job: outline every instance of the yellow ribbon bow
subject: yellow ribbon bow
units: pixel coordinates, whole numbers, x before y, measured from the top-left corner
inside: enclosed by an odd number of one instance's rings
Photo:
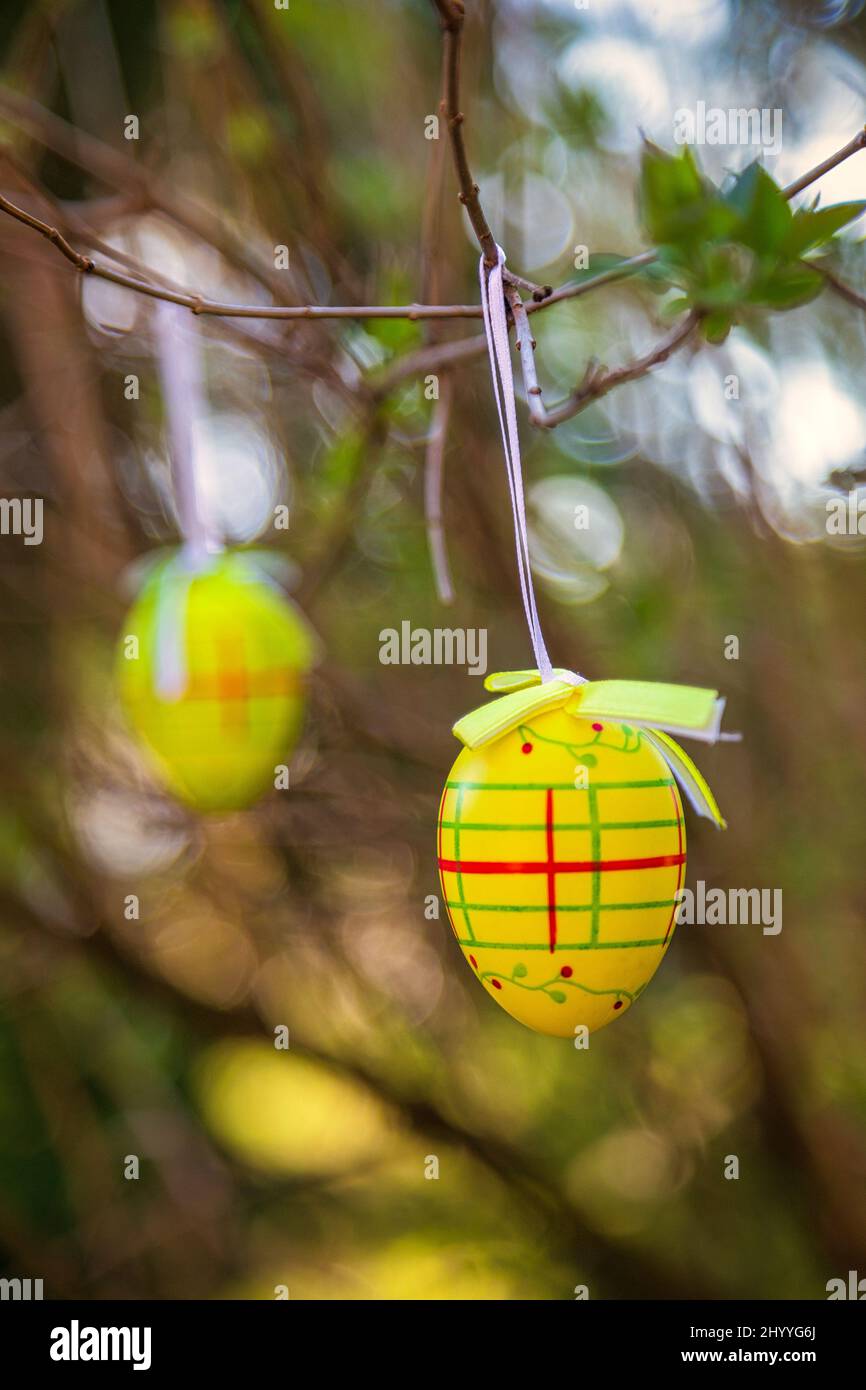
[[[715,743],[721,736],[719,729],[725,701],[713,690],[666,683],[623,680],[588,681],[568,670],[554,668],[552,679],[543,683],[537,670],[493,673],[483,682],[487,690],[504,693],[499,698],[467,714],[454,724],[453,732],[467,748],[475,749],[505,734],[538,713],[559,708],[577,717],[589,719],[604,717],[621,724],[638,726],[664,759],[697,813],[711,819],[719,829],[726,826],[709,786],[689,756],[669,735],[673,733]]]

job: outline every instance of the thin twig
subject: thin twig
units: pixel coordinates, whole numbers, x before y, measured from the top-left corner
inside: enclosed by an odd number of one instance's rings
[[[517,287],[506,287],[505,296],[511,308],[515,326],[516,340],[515,345],[519,354],[528,407],[532,423],[540,427],[545,427],[547,423],[546,411],[542,399],[542,393],[537,378],[534,352],[536,344],[532,334],[526,310]]]
[[[646,354],[614,369],[607,369],[592,361],[588,366],[583,381],[563,403],[544,412],[543,427],[551,429],[576,415],[592,402],[599,399],[617,387],[644,376],[663,363],[689,340],[695,332],[700,321],[700,314],[693,310],[678,324],[672,332]]]
[[[545,407],[537,377],[534,352],[536,344],[532,336],[526,309],[515,287],[505,287],[505,297],[511,309],[516,331],[516,347],[519,354],[530,419],[538,428],[551,429],[577,414],[589,404],[625,382],[640,378],[665,361],[690,339],[700,320],[700,314],[695,311],[686,316],[666,338],[648,353],[618,368],[609,370],[594,362],[588,364],[583,381],[565,401],[549,410]]]
[[[445,374],[440,378],[438,399],[434,405],[426,453],[424,482],[425,516],[428,544],[437,593],[442,604],[450,605],[455,600],[446,547],[442,511],[444,454],[451,408],[452,384],[450,375]]]
[[[468,361],[477,356],[483,356],[487,348],[484,334],[418,350],[395,362],[377,376],[372,384],[377,394],[384,395],[404,380]],[[530,315],[555,304],[579,297],[625,278],[656,258],[657,253],[651,250],[623,261],[618,265],[585,280],[566,285],[542,300],[534,300],[524,305],[525,312]],[[520,277],[514,277],[512,283],[516,285]],[[480,305],[476,317],[481,317]]]
[[[546,294],[542,300],[534,302],[526,306],[528,313],[537,312],[539,309],[581,296],[599,287],[616,282],[655,262],[659,253],[653,249],[622,260],[616,265],[583,280],[566,284]],[[519,277],[513,277],[512,283],[520,287]]]
[[[0,194],[0,209],[15,219],[43,236],[74,266],[79,270],[86,273],[97,269],[92,259],[75,250],[58,230],[17,206]]]
[[[57,248],[64,257],[80,271],[128,288],[142,294],[186,307],[197,315],[287,320],[356,319],[380,318],[417,320],[422,319],[481,318],[480,305],[425,305],[419,304],[384,306],[255,305],[236,304],[211,300],[196,292],[177,290],[122,272],[77,251],[57,229],[0,195],[0,210],[37,232]]]
[[[866,125],[846,145],[808,172],[787,186],[783,191],[786,198],[790,199],[818,180],[857,152],[866,148]]]
[[[547,285],[541,286],[513,272],[505,267],[504,279],[514,287],[531,294],[534,301],[539,303],[548,299],[554,294],[553,286]]]
[[[460,108],[460,79],[464,15],[462,3],[457,0],[432,0],[441,18],[444,32],[446,119],[459,190],[458,198],[465,208],[488,267],[497,264],[496,243],[480,203],[479,190],[470,169],[463,131],[464,116]]]
[[[437,256],[440,228],[440,213],[442,182],[444,163],[444,142],[436,140],[431,142],[431,149],[427,175],[421,225],[421,295],[424,300],[430,302],[439,299],[439,266]],[[440,104],[440,114],[444,120],[444,100]]]
[[[284,320],[369,319],[481,319],[482,312],[479,304],[337,305],[246,305],[213,300],[198,292],[172,288],[166,283],[155,283],[164,277],[146,267],[142,268],[149,278],[123,273],[76,250],[58,229],[0,195],[0,210],[38,233],[55,246],[65,258],[79,270],[148,296],[181,305],[197,315]],[[535,301],[528,306],[529,312],[581,295],[596,287],[624,277],[638,262],[645,263],[646,253],[589,280],[565,287],[540,301]]]
[[[284,292],[286,285],[285,272],[277,273],[253,250],[246,240],[233,232],[225,218],[162,181],[132,159],[72,125],[31,99],[7,86],[0,85],[0,108],[10,119],[36,137],[41,144],[103,183],[138,196],[147,207],[158,209],[173,221],[216,249],[224,258],[264,284],[276,295]]]
[[[101,202],[88,201],[80,204],[58,203],[42,189],[33,184],[24,170],[8,154],[4,157],[15,167],[16,174],[31,195],[46,206],[48,215],[59,220],[69,234],[73,234],[85,245],[131,273],[138,282],[152,281],[157,286],[181,294],[186,293],[183,286],[162,272],[144,265],[140,259],[102,239],[93,224],[93,216],[110,221],[131,211],[129,199],[111,199],[112,216]],[[301,371],[317,374],[327,370],[332,386],[338,388],[339,376],[323,360],[321,354],[312,353],[309,344],[290,341],[282,333],[266,334],[230,321],[222,321],[212,315],[222,335],[244,347],[262,349],[275,353]],[[81,256],[82,260],[93,260],[88,256]],[[38,224],[35,229],[43,235]],[[69,247],[77,255],[75,248]]]
[[[832,290],[849,303],[862,310],[866,311],[866,297],[848,285],[837,277],[835,272],[819,262],[808,261],[809,267],[819,272]]]
[[[396,360],[370,378],[370,384],[376,396],[382,399],[405,381],[464,363],[483,355],[487,350],[486,337],[482,335],[434,344],[418,349]]]
[[[427,438],[424,473],[424,508],[428,546],[436,591],[440,602],[447,605],[453,604],[454,592],[451,580],[442,512],[444,454],[451,411],[453,381],[449,374],[442,374],[439,379]],[[422,297],[429,302],[440,298],[441,247],[441,211],[445,153],[445,142],[438,139],[432,143],[426,185],[421,232]],[[440,123],[446,121],[448,72],[447,57],[443,46],[441,81],[441,95],[438,107]],[[422,329],[425,345],[432,347],[439,341],[440,323],[428,320]]]
[[[445,112],[459,192],[458,199],[465,208],[482,252],[488,270],[497,263],[497,245],[481,204],[479,187],[471,172],[463,129],[465,117],[461,109],[460,91],[463,30],[465,15],[462,0],[431,0],[440,17],[444,33],[443,51],[445,70]],[[538,285],[505,268],[504,281],[530,293],[536,302],[544,301],[552,294],[552,287]]]

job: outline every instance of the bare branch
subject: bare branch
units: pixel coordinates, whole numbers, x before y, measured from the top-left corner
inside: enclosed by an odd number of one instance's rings
[[[224,258],[264,284],[276,295],[285,292],[285,278],[276,275],[263,258],[257,255],[243,238],[234,233],[224,217],[165,184],[134,160],[68,123],[38,103],[6,86],[0,85],[0,109],[12,121],[31,133],[42,144],[104,184],[136,195],[143,206],[158,209],[173,221],[216,249]]]
[[[421,348],[398,359],[369,379],[376,397],[384,397],[404,381],[464,363],[483,355],[487,351],[486,338],[482,335],[434,344]]]
[[[197,315],[285,320],[367,319],[379,318],[418,320],[481,318],[482,312],[479,304],[419,304],[382,306],[282,305],[242,305],[212,300],[201,293],[172,288],[158,272],[142,267],[147,276],[126,274],[77,251],[56,228],[0,195],[0,210],[45,237],[77,269],[153,298],[160,298],[187,308]],[[595,288],[625,277],[638,265],[648,263],[655,253],[645,253],[585,281],[564,287],[539,301],[534,301],[528,307],[528,313],[584,294]],[[531,283],[514,276],[512,283],[522,283],[532,289]],[[483,350],[484,338],[479,338],[476,350]]]
[[[384,395],[404,380],[468,361],[487,352],[486,339],[484,334],[421,349],[399,360],[377,376],[373,383],[377,395]],[[542,300],[533,300],[522,307],[530,315],[555,304],[579,297],[630,276],[637,269],[652,262],[656,257],[656,252],[650,251],[625,260],[618,265],[585,280],[564,286]],[[520,282],[520,277],[512,277],[510,283],[516,287]],[[480,305],[476,317],[481,317]]]
[[[623,260],[619,264],[586,279],[565,285],[545,295],[541,301],[534,302],[526,306],[527,312],[532,313],[542,308],[581,296],[605,285],[614,283],[631,275],[656,261],[659,253],[653,249]],[[521,283],[518,277],[512,277],[511,283],[519,287]]]
[[[440,16],[443,29],[447,31],[459,28],[463,21],[464,15],[464,7],[463,0],[433,0],[434,7]]]
[[[89,272],[95,269],[93,260],[75,250],[58,230],[10,202],[0,194],[0,209],[47,239],[73,265],[82,272]]]
[[[829,288],[847,302],[862,310],[866,311],[866,296],[853,289],[837,277],[834,271],[818,262],[810,261],[807,263],[811,269],[817,270],[823,277]]]
[[[443,53],[445,72],[445,114],[459,189],[458,198],[465,207],[488,269],[497,263],[497,246],[480,201],[480,191],[470,169],[463,127],[465,118],[460,108],[461,69],[464,11],[462,0],[431,0],[440,17],[444,33]],[[552,287],[538,285],[505,268],[504,280],[532,294],[536,301],[546,300],[552,293]]]
[[[542,400],[542,393],[537,378],[534,354],[536,344],[531,331],[526,310],[516,287],[507,287],[505,291],[506,298],[511,308],[515,326],[516,338],[515,345],[519,354],[530,417],[534,425],[544,427],[547,423],[546,411]]]
[[[57,229],[0,195],[0,210],[37,232],[53,244],[68,261],[81,271],[112,282],[139,293],[186,307],[195,314],[258,319],[303,320],[386,318],[413,320],[430,319],[481,318],[480,305],[425,305],[417,304],[386,306],[250,305],[226,303],[209,299],[199,293],[172,289],[156,282],[160,276],[146,268],[150,280],[127,274],[77,252]]]
[[[451,579],[445,540],[442,512],[444,454],[451,409],[452,385],[450,376],[444,375],[440,382],[440,393],[433,410],[425,462],[424,496],[428,544],[438,597],[443,604],[451,604],[454,600],[454,591]]]
[[[506,266],[504,277],[506,281],[518,289],[531,294],[535,302],[539,303],[548,299],[554,292],[552,286],[548,285],[541,286],[511,271]]]
[[[853,155],[866,147],[866,125],[855,137],[839,150],[808,172],[787,186],[783,191],[786,198],[792,198]]]
[[[460,80],[464,15],[462,3],[450,3],[446,0],[432,0],[443,21],[446,76],[446,119],[459,189],[458,197],[466,210],[488,267],[494,266],[497,262],[496,243],[480,203],[479,190],[470,169],[463,131],[464,116],[460,108]]]
[[[599,399],[617,387],[644,376],[663,363],[689,340],[695,332],[700,321],[700,313],[692,310],[670,334],[646,354],[614,369],[608,369],[593,362],[588,365],[583,381],[562,404],[545,411],[541,423],[544,428],[553,428],[576,415],[592,402]]]
[[[666,338],[647,354],[614,370],[609,370],[592,361],[588,365],[582,382],[567,400],[550,410],[545,409],[537,376],[534,353],[536,344],[531,332],[526,308],[514,286],[505,288],[505,297],[511,309],[516,329],[516,345],[519,355],[528,408],[532,423],[539,428],[551,429],[577,414],[589,404],[625,382],[638,379],[662,363],[690,339],[700,320],[700,314],[694,311],[687,315]]]

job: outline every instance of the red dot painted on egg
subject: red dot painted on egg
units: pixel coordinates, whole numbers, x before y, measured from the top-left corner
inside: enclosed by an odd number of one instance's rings
[[[592,729],[597,732],[603,731],[603,724],[597,722],[592,724]]]
[[[566,965],[561,968],[560,975],[564,978],[570,978],[573,974],[573,967]]]
[[[492,986],[497,989],[501,989],[502,987],[501,982],[494,978],[491,981]]]
[[[477,970],[477,962],[474,956],[470,954],[469,960],[473,968]]]
[[[533,750],[533,745],[529,742],[525,742],[522,746],[521,750],[523,754],[530,754]]]
[[[622,1006],[622,1001],[618,999],[613,1006],[614,1010],[619,1010]]]

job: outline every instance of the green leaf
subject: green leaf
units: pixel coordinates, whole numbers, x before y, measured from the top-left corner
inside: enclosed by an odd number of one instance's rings
[[[611,253],[593,252],[590,256],[590,263],[588,267],[576,269],[570,279],[569,283],[581,283],[609,270],[617,269],[631,258],[617,253]],[[636,275],[649,268],[637,266],[625,271],[623,276]]]
[[[752,252],[739,246],[729,244],[706,248],[694,276],[695,283],[691,296],[693,301],[698,307],[712,310],[731,308],[741,302],[746,292],[746,287],[751,281],[754,269],[754,257]]]
[[[654,146],[647,145],[642,156],[639,196],[643,220],[652,239],[660,243],[675,242],[681,238],[689,216],[704,200],[704,185],[690,148],[686,146],[679,157],[672,156]]]
[[[793,259],[802,256],[805,252],[829,241],[841,228],[857,218],[866,210],[866,201],[841,203],[815,210],[801,210],[794,214],[793,223],[784,247],[786,254]]]
[[[664,304],[663,311],[667,317],[676,317],[692,308],[692,302],[688,296],[678,296]]]
[[[717,310],[706,315],[701,322],[701,330],[706,340],[716,345],[721,343],[726,339],[734,324],[733,316],[723,310]]]
[[[560,1004],[566,1002],[566,997],[565,993],[559,990],[548,990],[547,992],[549,997],[555,1002]]]
[[[732,234],[733,239],[762,255],[774,256],[783,253],[793,222],[793,214],[781,189],[758,162],[753,162],[739,176],[725,195],[725,202],[736,215],[736,227]]]
[[[797,307],[815,298],[824,288],[824,280],[820,273],[805,265],[783,267],[755,284],[749,293],[748,298],[750,302],[767,306],[780,311]]]
[[[513,973],[513,979],[524,978],[527,974],[527,968],[523,963],[518,963],[514,966]]]
[[[680,277],[680,272],[682,264],[682,257],[676,254],[672,247],[661,247],[654,261],[643,267],[641,273],[641,279],[653,294],[665,294]]]

